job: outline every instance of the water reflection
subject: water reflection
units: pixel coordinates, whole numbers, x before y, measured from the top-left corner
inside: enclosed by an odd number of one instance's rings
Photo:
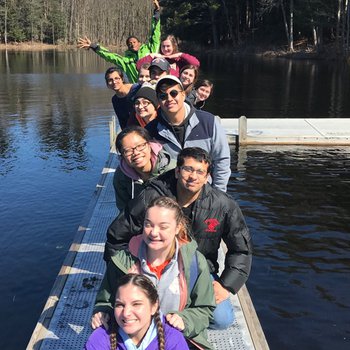
[[[1,326],[1,348],[18,349],[25,347],[74,234],[79,224],[94,188],[108,151],[108,120],[112,113],[111,92],[106,89],[103,76],[105,70],[109,65],[95,55],[82,51],[57,52],[45,52],[0,54],[0,233],[1,256],[5,256],[1,274],[6,283],[2,284],[0,305],[5,321]],[[330,348],[345,349],[350,335],[347,325],[350,302],[348,294],[349,276],[349,222],[350,212],[349,189],[350,148],[279,147],[242,147],[236,152],[232,149],[232,175],[228,190],[239,202],[252,233],[255,247],[253,267],[248,285],[271,349]],[[202,60],[204,70],[215,83],[215,94],[208,107],[218,115],[231,117],[239,115],[280,117],[284,115],[295,117],[349,116],[349,85],[346,78],[347,67],[334,70],[333,66],[317,62],[277,60],[217,58],[212,62],[210,57]],[[18,327],[18,314],[21,314],[21,337],[7,337],[8,333]],[[327,332],[328,337],[319,341],[320,335]]]
[[[201,63],[207,77],[215,82],[214,98],[208,101],[210,110],[223,117],[238,117],[242,115],[249,117],[270,117],[275,118],[284,117],[297,118],[350,117],[350,100],[346,97],[350,95],[349,78],[349,66],[345,64],[339,64],[332,62],[301,60],[273,59],[262,57],[237,57],[233,59],[229,56],[216,57],[210,56],[202,58]]]
[[[350,245],[349,219],[350,215],[350,183],[348,172],[350,165],[350,147],[337,148],[279,147],[241,147],[233,163],[238,163],[232,175],[229,191],[239,202],[252,232],[255,248],[253,270],[248,285],[263,325],[268,323],[267,336],[272,349],[312,348],[315,344],[315,334],[321,332],[322,324],[334,323],[338,328],[332,332],[331,339],[337,344],[336,349],[347,349],[349,330],[346,325],[350,304],[346,290],[349,283],[350,261],[349,257]],[[324,342],[316,347],[321,350],[328,348],[330,343]],[[297,339],[295,326],[296,319],[300,328]],[[283,329],[282,336],[272,329]],[[284,343],[286,338],[291,337],[288,343]],[[258,299],[261,303],[257,306]]]

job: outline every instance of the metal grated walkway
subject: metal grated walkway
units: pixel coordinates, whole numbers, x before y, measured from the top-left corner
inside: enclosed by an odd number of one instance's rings
[[[114,171],[118,163],[116,155],[110,152],[110,157],[103,171],[86,214],[54,285],[43,311],[26,349],[55,350],[82,349],[91,332],[90,320],[95,298],[105,271],[105,264],[103,260],[104,243],[107,229],[112,220],[116,217],[117,213],[112,182]],[[251,336],[238,296],[236,295],[231,297],[235,310],[236,320],[234,326],[224,331],[215,331],[211,330],[207,333],[215,349],[221,350],[244,349],[265,349],[269,347],[256,347]]]

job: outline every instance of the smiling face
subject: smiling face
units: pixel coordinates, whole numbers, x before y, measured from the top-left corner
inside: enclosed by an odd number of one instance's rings
[[[139,49],[141,45],[140,41],[137,40],[137,38],[132,37],[128,39],[127,44],[129,50],[135,52],[137,52]]]
[[[144,84],[142,83],[146,82],[150,81],[151,77],[150,79],[150,74],[149,69],[141,68],[139,72],[138,79],[138,83],[140,84]]]
[[[145,218],[144,223],[142,237],[148,248],[148,253],[150,250],[154,258],[155,254],[160,259],[167,257],[174,244],[175,236],[179,233],[180,227],[177,222],[175,215],[176,215],[175,210],[157,206],[152,207],[148,208]]]
[[[116,92],[120,90],[120,88],[124,85],[122,77],[120,76],[118,72],[114,71],[115,72],[110,73],[106,79],[107,84],[108,88]]]
[[[157,93],[158,100],[160,107],[164,112],[167,116],[171,118],[171,116],[176,114],[184,108],[184,103],[186,96],[185,92],[184,92],[179,84],[175,84],[175,85],[167,87],[161,87],[158,94]]]
[[[183,70],[180,76],[180,79],[185,89],[191,84],[194,82],[195,78],[195,73],[194,69],[190,68]]]
[[[209,97],[211,93],[211,87],[207,86],[200,86],[196,91],[196,95],[199,101],[204,101],[209,98]]]
[[[175,175],[177,179],[177,185],[178,192],[186,193],[190,193],[193,197],[198,196],[201,190],[208,180],[208,164],[204,162],[200,162],[190,157],[186,157],[188,158],[184,158],[184,162],[181,167],[177,167],[175,171]]]
[[[156,113],[156,109],[154,106],[148,99],[140,97],[135,100],[134,105],[136,114],[137,114],[142,118],[146,119],[147,120],[153,117],[155,117]]]
[[[137,286],[131,284],[127,284],[120,287],[117,292],[115,302],[114,315],[117,323],[131,339],[135,345],[138,345],[146,333],[150,325],[152,317],[156,312],[158,305],[157,303],[152,305],[144,292]]]
[[[168,56],[172,54],[174,50],[171,41],[167,39],[167,40],[162,41],[161,46],[161,51],[164,56]]]
[[[151,169],[151,148],[148,142],[142,137],[133,131],[132,133],[126,135],[121,141],[123,157],[129,166],[133,168],[140,173],[149,172]],[[136,147],[140,149],[138,151]]]
[[[153,80],[157,81],[163,76],[167,75],[167,72],[163,70],[156,66],[151,66],[149,72],[150,70],[150,79]]]

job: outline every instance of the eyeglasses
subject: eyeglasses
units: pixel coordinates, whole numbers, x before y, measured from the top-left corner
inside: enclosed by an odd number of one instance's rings
[[[189,166],[181,166],[180,169],[184,172],[188,174],[191,174],[196,173],[197,175],[198,176],[203,177],[207,175],[207,171],[200,169],[194,169],[193,167]]]
[[[111,78],[107,79],[107,83],[109,84],[115,82],[119,82],[117,81],[123,80],[119,77],[114,77],[116,78]]]
[[[143,107],[147,107],[152,103],[148,101],[142,101],[136,100],[134,103],[135,106],[138,107],[142,108]]]
[[[123,149],[121,153],[125,156],[128,157],[134,154],[135,151],[141,152],[142,151],[145,149],[148,143],[149,142],[144,142],[146,143],[143,143],[131,148]]]
[[[173,98],[176,98],[181,91],[175,90],[176,89],[169,91],[169,94],[168,93],[164,93],[164,92],[158,94],[158,98],[163,101],[167,99],[168,99],[168,95],[169,95]]]

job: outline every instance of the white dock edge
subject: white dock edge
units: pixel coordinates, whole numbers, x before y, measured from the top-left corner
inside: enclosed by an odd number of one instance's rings
[[[27,349],[53,350],[82,349],[91,332],[90,320],[95,298],[105,271],[105,263],[103,259],[103,252],[107,229],[112,220],[117,216],[116,207],[112,182],[114,170],[117,165],[117,157],[112,152],[95,191],[89,207],[59,274],[27,347]],[[215,349],[221,350],[230,349],[269,349],[259,323],[255,314],[255,319],[251,319],[255,313],[246,312],[244,308],[245,304],[249,305],[247,309],[254,309],[248,293],[244,286],[238,296],[232,296],[232,300],[236,314],[236,320],[234,326],[225,331],[209,331],[209,338],[212,342]],[[262,341],[254,339],[256,334],[262,334]],[[254,330],[257,324],[260,329]]]
[[[350,145],[350,118],[310,118],[306,119],[298,118],[247,118],[243,116],[238,119],[221,119],[221,123],[225,130],[230,143],[235,143],[237,138],[240,145],[264,144],[297,145]]]

